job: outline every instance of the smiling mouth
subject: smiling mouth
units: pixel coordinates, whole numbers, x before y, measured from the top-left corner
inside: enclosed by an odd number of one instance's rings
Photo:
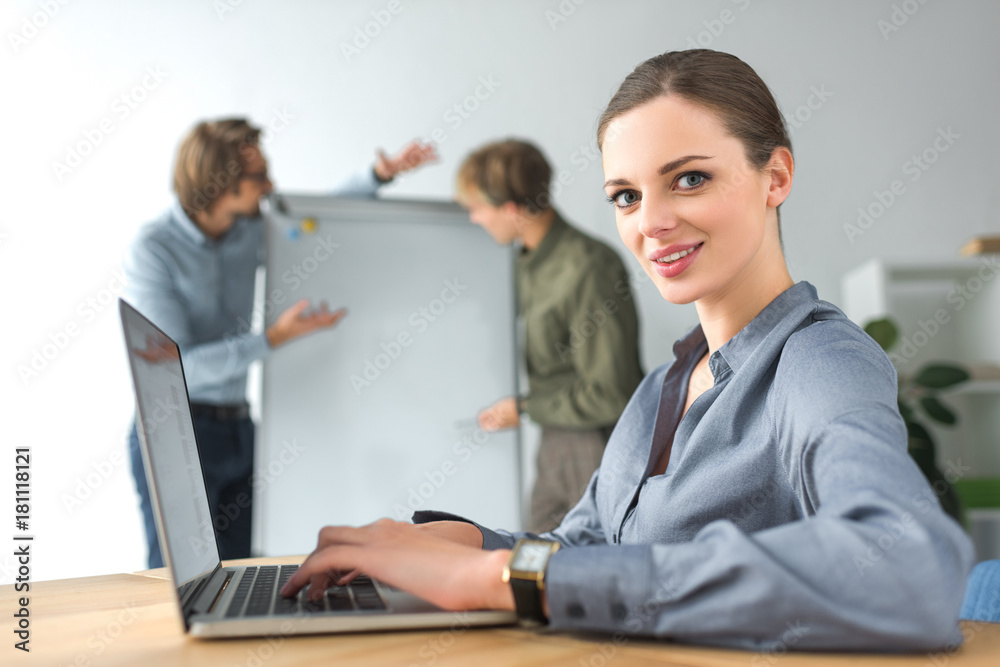
[[[664,264],[668,265],[686,256],[701,247],[704,243],[699,243],[699,244],[686,250],[668,255],[654,261],[659,264]]]

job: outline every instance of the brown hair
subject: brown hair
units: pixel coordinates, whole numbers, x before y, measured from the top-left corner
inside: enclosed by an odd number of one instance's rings
[[[183,208],[189,213],[209,210],[215,200],[228,191],[236,191],[238,181],[253,150],[259,150],[260,129],[250,125],[246,120],[237,118],[198,123],[182,141],[178,151],[174,172],[173,186]]]
[[[500,206],[511,201],[531,214],[536,214],[551,209],[549,189],[552,171],[551,167],[541,151],[534,145],[525,141],[510,139],[484,145],[467,156],[459,168],[456,179],[459,192],[466,189],[477,190],[492,206]]]
[[[748,162],[758,171],[768,163],[775,148],[784,147],[791,151],[791,143],[781,114],[770,90],[751,67],[734,55],[705,49],[665,52],[640,64],[628,75],[612,98],[600,119],[597,132],[598,145],[602,147],[609,124],[616,118],[661,96],[673,94],[703,106],[716,113],[729,133],[743,143]]]

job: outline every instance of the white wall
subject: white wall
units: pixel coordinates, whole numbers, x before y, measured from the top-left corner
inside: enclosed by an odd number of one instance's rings
[[[997,153],[1000,56],[993,33],[1000,20],[1000,5],[989,0],[804,2],[745,0],[683,1],[400,1],[401,11],[350,59],[343,50],[388,2],[185,0],[157,4],[37,0],[0,3],[3,158],[0,164],[5,207],[0,222],[0,283],[3,287],[2,438],[6,455],[0,479],[13,478],[13,447],[33,448],[32,531],[36,536],[33,578],[44,579],[142,568],[140,526],[122,443],[133,405],[112,296],[117,295],[121,253],[139,225],[167,205],[172,158],[179,138],[198,118],[240,114],[279,128],[265,144],[278,185],[289,190],[320,190],[371,159],[374,146],[393,148],[442,128],[441,163],[390,187],[391,196],[448,198],[457,162],[470,147],[504,135],[536,139],[572,181],[555,199],[572,221],[617,244],[612,211],[603,198],[601,168],[590,152],[596,118],[622,77],[646,56],[698,44],[736,53],[754,66],[774,90],[786,115],[806,119],[793,130],[797,165],[795,192],[782,209],[786,249],[794,278],[811,280],[825,297],[837,301],[841,273],[869,258],[950,258],[968,237],[997,229],[994,157]],[[694,321],[692,309],[665,305],[647,283],[639,283],[643,349],[647,368],[667,360],[671,342]],[[850,240],[844,229],[896,179],[906,190],[863,234]],[[914,181],[906,161],[932,147],[939,131],[950,129],[959,137]],[[58,175],[52,165],[99,130],[110,129],[77,167]],[[459,123],[449,109],[474,94],[482,79],[496,81],[496,89]],[[13,578],[11,549],[0,549],[0,583]],[[36,352],[50,354],[37,376],[21,377]],[[70,327],[62,349],[50,346]],[[87,497],[66,507],[73,494]]]

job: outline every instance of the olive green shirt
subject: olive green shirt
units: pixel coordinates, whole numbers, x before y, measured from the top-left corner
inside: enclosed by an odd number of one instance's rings
[[[564,221],[557,213],[547,234],[535,250],[524,250],[517,260],[516,273],[519,309],[525,324],[525,353],[530,394],[525,401],[525,411],[538,425],[570,428],[592,428],[614,424],[642,378],[638,352],[638,322],[628,275],[617,253],[605,244],[588,236]]]

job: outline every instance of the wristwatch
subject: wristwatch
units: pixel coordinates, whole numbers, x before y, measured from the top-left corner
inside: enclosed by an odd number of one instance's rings
[[[503,582],[510,584],[514,597],[517,615],[521,624],[531,626],[545,624],[547,620],[542,608],[542,594],[547,563],[551,556],[562,546],[557,542],[523,539],[517,541],[504,568],[502,578]]]

